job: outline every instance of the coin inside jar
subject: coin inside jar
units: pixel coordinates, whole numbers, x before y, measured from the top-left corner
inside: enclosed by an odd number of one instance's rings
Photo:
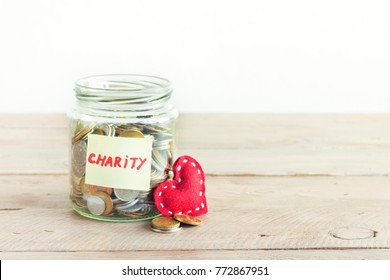
[[[74,135],[72,138],[72,144],[75,143],[86,136],[88,134],[93,131],[93,129],[95,125],[95,123],[89,123],[87,126],[80,130],[76,133]],[[78,125],[80,125],[79,123]]]
[[[94,195],[99,197],[104,200],[105,208],[102,214],[102,215],[106,216],[110,214],[112,212],[113,208],[113,202],[110,196],[106,193],[101,191],[97,191]]]
[[[114,191],[115,196],[120,200],[123,201],[132,201],[138,197],[139,191],[133,190],[121,189],[115,188]]]
[[[121,131],[119,135],[121,137],[125,137],[140,138],[144,138],[144,136],[140,131],[136,130],[123,130],[125,131]]]
[[[99,215],[99,216],[103,214],[106,208],[104,199],[98,196],[88,196],[86,197],[87,203],[87,207],[90,212],[91,213],[95,215]]]
[[[98,192],[93,195],[87,196],[86,197],[87,203],[87,207],[88,209],[92,214],[100,216],[101,215],[106,216],[110,214],[112,212],[113,208],[113,203],[109,195],[103,192]]]
[[[75,142],[72,147],[72,168],[73,172],[76,177],[80,177],[84,176],[85,172],[86,158],[87,149],[87,145],[85,141],[80,140],[76,142]]]
[[[85,177],[82,177],[79,184],[79,187],[82,193],[86,195],[91,195],[96,193],[97,192],[104,192],[108,194],[109,195],[111,195],[112,191],[112,188],[97,186],[85,183]]]

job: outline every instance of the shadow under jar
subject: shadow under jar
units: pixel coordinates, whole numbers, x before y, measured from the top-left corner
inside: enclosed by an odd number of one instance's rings
[[[79,79],[75,84],[75,90],[76,100],[72,111],[69,115],[70,141],[70,180],[71,188],[70,197],[73,209],[82,216],[99,220],[119,222],[126,222],[150,219],[160,215],[154,205],[154,190],[156,186],[167,179],[168,171],[172,168],[175,132],[175,120],[178,114],[171,101],[172,88],[169,81],[158,77],[142,75],[100,75]]]

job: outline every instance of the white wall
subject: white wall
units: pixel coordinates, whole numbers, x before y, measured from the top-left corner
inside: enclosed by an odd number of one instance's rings
[[[173,82],[176,103],[182,112],[390,112],[390,1],[329,0],[325,1],[283,0],[262,1],[258,0],[135,0],[56,0],[0,0],[0,112],[65,112],[72,101],[74,80],[85,75],[108,73],[142,73],[166,77]]]

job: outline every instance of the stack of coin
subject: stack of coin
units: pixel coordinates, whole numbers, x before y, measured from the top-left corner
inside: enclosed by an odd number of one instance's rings
[[[151,221],[151,230],[161,233],[169,233],[176,232],[182,229],[179,222],[174,219],[170,217],[158,217],[160,218],[156,218]]]
[[[156,232],[163,233],[171,233],[176,232],[182,229],[181,224],[182,223],[189,225],[196,226],[200,225],[201,224],[201,220],[195,217],[192,217],[188,215],[180,214],[176,214],[172,217],[162,217],[156,218],[151,221],[151,230]]]
[[[118,220],[125,221],[138,220],[155,217],[160,215],[154,205],[154,190],[157,185],[163,182],[168,178],[167,173],[172,167],[173,137],[173,130],[171,122],[165,125],[160,124],[156,125],[152,124],[133,123],[129,124],[125,123],[105,123],[83,122],[80,120],[74,120],[71,126],[72,133],[71,137],[71,189],[70,196],[75,210],[82,215],[103,220]],[[85,184],[85,174],[86,158],[89,134],[106,135],[104,136],[117,137],[152,138],[152,160],[150,180],[150,189],[146,191],[125,190],[96,186]]]

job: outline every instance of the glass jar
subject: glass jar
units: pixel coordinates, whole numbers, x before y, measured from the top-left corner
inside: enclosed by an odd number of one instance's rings
[[[160,215],[154,205],[154,199],[153,192],[156,186],[167,179],[168,173],[172,166],[175,134],[175,120],[178,114],[171,101],[172,88],[169,81],[159,77],[140,75],[101,75],[83,78],[76,81],[75,86],[76,101],[72,111],[69,116],[70,140],[70,182],[71,188],[70,197],[73,209],[82,216],[98,220],[124,222],[150,219]]]

